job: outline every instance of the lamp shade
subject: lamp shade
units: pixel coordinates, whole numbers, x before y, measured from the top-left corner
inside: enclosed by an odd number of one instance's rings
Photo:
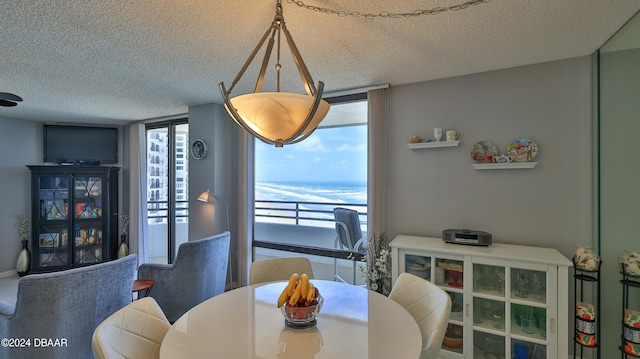
[[[291,138],[304,124],[315,101],[314,97],[303,94],[284,92],[261,92],[247,94],[234,97],[230,101],[243,122],[254,131],[267,138],[274,140]],[[329,111],[330,106],[327,101],[321,100],[315,113],[309,123],[297,137],[304,136],[313,131],[319,124]]]
[[[197,200],[204,202],[208,202],[209,200],[209,190],[206,191],[201,193],[197,198]]]

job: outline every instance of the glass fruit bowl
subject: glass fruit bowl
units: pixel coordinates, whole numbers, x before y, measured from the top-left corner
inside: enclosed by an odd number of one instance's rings
[[[288,302],[281,306],[281,312],[285,320],[285,325],[292,328],[308,328],[316,325],[317,321],[316,317],[320,311],[323,303],[323,298],[320,294],[315,301],[317,303],[306,306],[289,306]]]

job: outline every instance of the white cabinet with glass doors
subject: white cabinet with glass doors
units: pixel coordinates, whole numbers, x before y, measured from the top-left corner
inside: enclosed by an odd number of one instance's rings
[[[440,356],[444,358],[512,358],[515,351],[527,351],[527,358],[548,359],[568,356],[568,268],[573,263],[555,249],[494,243],[490,246],[476,246],[444,243],[442,239],[399,235],[391,242],[392,254],[392,273],[394,283],[400,273],[408,272],[429,280],[444,289],[452,298],[452,310],[447,333]]]

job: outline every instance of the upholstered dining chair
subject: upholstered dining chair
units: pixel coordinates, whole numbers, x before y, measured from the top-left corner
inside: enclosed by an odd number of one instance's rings
[[[153,290],[150,294],[156,301],[168,319],[172,323],[193,307],[208,299],[224,292],[226,284],[227,273],[229,258],[230,232],[226,231],[220,234],[205,238],[187,242],[181,244],[173,264],[144,263],[138,267],[138,279],[154,279]]]
[[[53,359],[92,358],[91,340],[95,328],[108,317],[131,302],[131,292],[137,264],[137,255],[131,254],[126,257],[93,265],[49,273],[33,274],[20,278],[18,282],[17,299],[15,306],[0,300],[0,338],[31,338],[31,345],[27,347],[11,347],[0,346],[0,358],[22,359],[41,358]],[[46,339],[46,346],[36,344],[33,338]]]
[[[405,272],[400,274],[389,295],[389,298],[395,301],[406,309],[413,317],[416,321],[420,329],[423,340],[423,348],[421,354],[420,359],[437,359],[440,351],[448,323],[451,309],[451,298],[446,292],[437,286],[426,280],[417,276]]]
[[[124,358],[155,359],[159,358],[160,346],[165,335],[171,325],[154,299],[150,297],[145,297],[133,302],[125,307],[119,310],[103,321],[96,329],[93,334],[92,343],[93,354],[95,359],[120,359]]]
[[[334,210],[334,215],[336,232],[335,247],[344,250],[366,253],[365,241],[366,240],[362,233],[358,211],[340,207],[336,207]],[[334,278],[339,281],[346,282],[338,273],[338,266],[337,259],[334,259]],[[353,265],[353,280],[352,284],[356,284],[356,261],[352,259]]]
[[[289,257],[287,258],[277,258],[258,260],[251,263],[250,270],[249,285],[281,280],[288,280],[293,273],[303,274],[304,273],[308,275],[310,279],[313,279],[313,271],[310,260],[305,257]]]

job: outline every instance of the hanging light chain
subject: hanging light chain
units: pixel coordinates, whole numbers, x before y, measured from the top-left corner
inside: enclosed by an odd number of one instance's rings
[[[349,16],[360,17],[371,20],[379,18],[406,18],[430,15],[437,15],[449,11],[454,11],[463,10],[471,6],[489,2],[491,0],[472,0],[462,3],[446,7],[437,7],[430,9],[415,10],[410,12],[402,13],[394,13],[383,11],[377,14],[373,14],[369,13],[365,14],[356,11],[350,12],[336,10],[307,4],[300,0],[287,0],[288,3],[293,3],[300,7],[305,9],[327,14],[334,15],[341,17],[345,17]]]

